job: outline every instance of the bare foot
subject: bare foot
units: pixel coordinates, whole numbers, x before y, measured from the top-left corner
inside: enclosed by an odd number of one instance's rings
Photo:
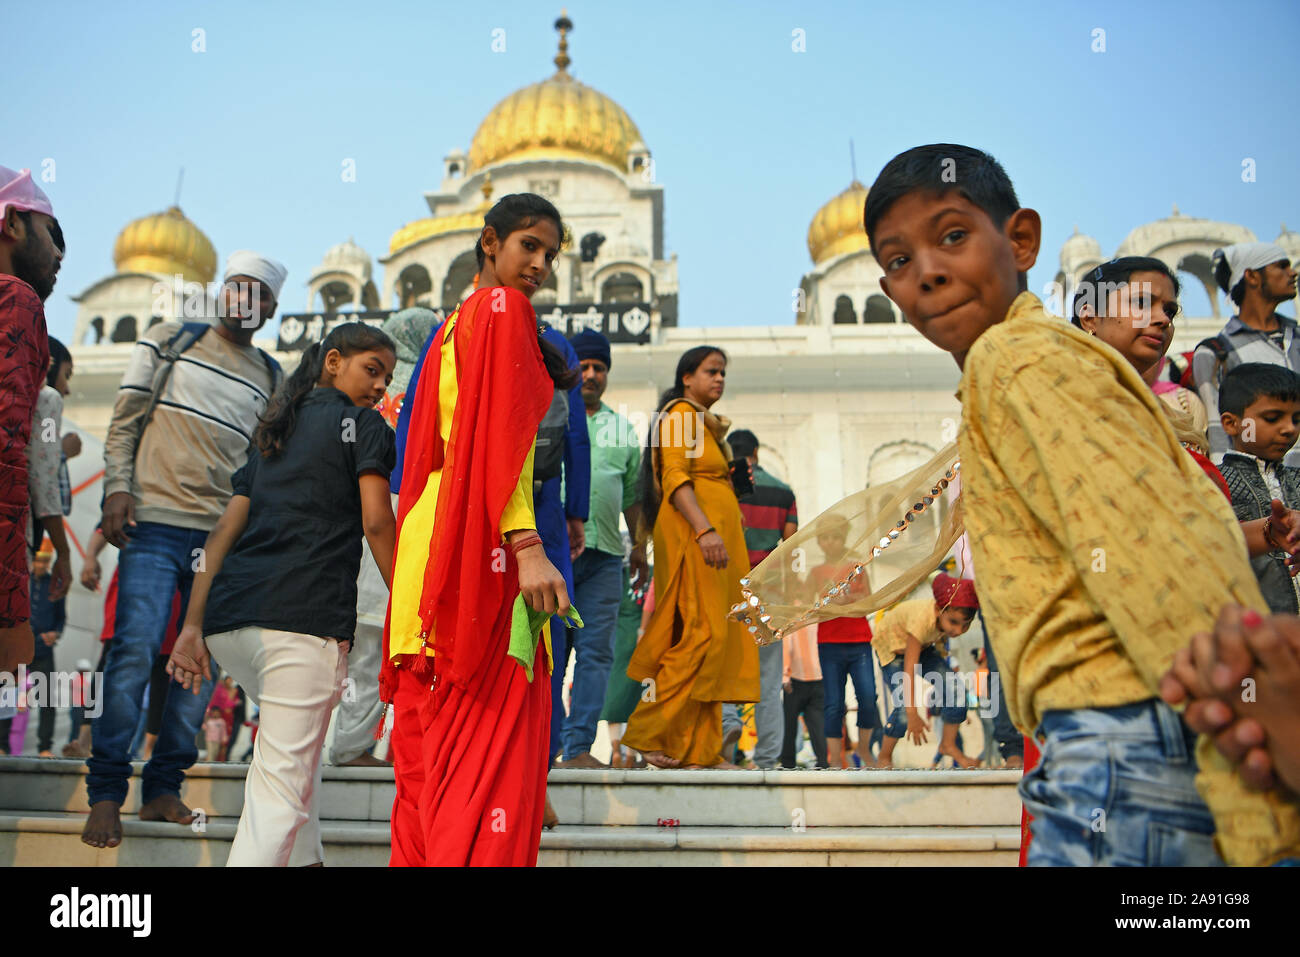
[[[338,766],[342,767],[392,767],[391,762],[379,759],[367,752],[363,752],[362,754]]]
[[[116,847],[122,842],[122,832],[119,803],[111,801],[101,801],[91,805],[91,811],[83,830],[82,841],[90,846],[99,848]]]
[[[558,816],[547,797],[545,800],[545,805],[543,821],[543,826],[545,830],[550,830],[557,826],[559,822]]]
[[[84,760],[90,756],[89,749],[82,746],[79,741],[74,741],[69,743],[63,748],[62,753],[64,757]]]
[[[951,748],[946,748],[940,747],[940,753],[951,757],[957,766],[961,769],[974,769],[980,767],[980,760],[969,757],[955,747]]]
[[[1023,758],[1017,755],[1013,755],[1005,760],[1004,768],[1008,769],[1023,769]]]
[[[194,818],[193,812],[183,803],[177,795],[163,794],[155,798],[141,807],[138,816],[141,821],[167,821],[180,824],[190,824]]]
[[[671,757],[661,751],[642,752],[642,755],[646,762],[656,767],[668,769],[681,767],[681,761]]]

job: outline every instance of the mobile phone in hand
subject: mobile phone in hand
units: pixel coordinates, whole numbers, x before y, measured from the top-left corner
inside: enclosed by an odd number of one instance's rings
[[[750,474],[750,467],[747,459],[742,457],[733,460],[730,464],[731,468],[731,477],[734,491],[739,496],[753,493],[754,487]]]

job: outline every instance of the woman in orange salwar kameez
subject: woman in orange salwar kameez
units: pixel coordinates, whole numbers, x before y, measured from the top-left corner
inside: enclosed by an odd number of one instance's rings
[[[655,609],[629,663],[627,674],[646,688],[621,740],[658,767],[729,767],[722,755],[721,704],[759,701],[758,647],[743,625],[726,618],[731,607],[741,601],[740,579],[750,571],[739,506],[730,478],[730,453],[724,439],[730,422],[708,411],[724,392],[726,355],[715,347],[703,346],[688,350],[679,361],[675,385],[664,396],[650,436],[642,477],[644,523],[653,528]]]
[[[414,393],[398,505],[398,530],[381,681],[381,694],[393,707],[392,755],[397,789],[391,820],[393,865],[535,865],[544,813],[551,696],[549,636],[545,628],[526,668],[510,655],[512,608],[519,595],[535,610],[563,614],[570,608],[563,578],[545,556],[533,515],[533,452],[537,431],[557,387],[568,389],[575,379],[561,355],[542,339],[529,298],[548,278],[564,232],[558,211],[541,196],[518,194],[503,197],[487,214],[478,247],[479,287],[438,331],[425,356]]]

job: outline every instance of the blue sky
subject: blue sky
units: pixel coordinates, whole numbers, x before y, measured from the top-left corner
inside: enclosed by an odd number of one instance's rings
[[[848,140],[856,143],[858,177],[868,185],[891,155],[916,144],[947,140],[986,148],[1005,164],[1023,201],[1044,215],[1044,244],[1030,287],[1037,290],[1055,274],[1060,246],[1076,224],[1111,253],[1133,227],[1168,215],[1176,202],[1184,214],[1241,223],[1271,241],[1283,221],[1300,230],[1299,133],[1291,77],[1300,6],[1291,2],[1023,3],[601,3],[569,0],[571,73],[620,102],[639,127],[666,191],[667,250],[678,253],[683,326],[792,324],[791,291],[810,264],[805,239],[811,215],[850,182]],[[69,239],[69,254],[47,311],[52,334],[70,338],[76,307],[67,297],[112,272],[112,241],[127,221],[171,205],[179,167],[186,168],[181,204],[224,255],[243,246],[276,255],[291,268],[281,310],[304,310],[306,277],[328,247],[350,236],[377,257],[399,225],[428,213],[421,193],[438,185],[446,152],[467,147],[481,119],[502,97],[551,73],[559,3],[321,2],[225,0],[99,3],[51,0],[39,5],[0,0],[8,35],[0,165],[39,168],[53,158],[57,178],[46,186]],[[1242,159],[1255,159],[1256,182],[1242,182]],[[506,53],[490,50],[495,28],[506,30]],[[356,160],[357,182],[342,182],[341,163]],[[205,30],[206,53],[191,50],[193,29]],[[805,31],[807,52],[791,51],[794,29]],[[1097,28],[1105,30],[1106,52],[1092,52]],[[1184,304],[1195,315],[1205,298],[1194,293]]]

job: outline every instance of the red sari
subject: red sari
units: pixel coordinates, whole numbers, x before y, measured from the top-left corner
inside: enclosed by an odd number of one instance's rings
[[[441,353],[450,320],[435,338],[415,390],[398,505],[398,536],[434,472],[440,472],[434,522],[419,594],[419,627],[434,655],[390,653],[391,606],[380,680],[382,697],[394,706],[392,749],[397,787],[392,819],[392,866],[532,865],[536,862],[544,808],[551,698],[544,647],[539,646],[533,682],[507,653],[512,604],[519,592],[518,567],[500,538],[502,514],[518,483],[554,390],[538,346],[535,314],[523,293],[502,287],[478,290],[454,317],[456,397],[449,439],[443,444],[439,420]]]

